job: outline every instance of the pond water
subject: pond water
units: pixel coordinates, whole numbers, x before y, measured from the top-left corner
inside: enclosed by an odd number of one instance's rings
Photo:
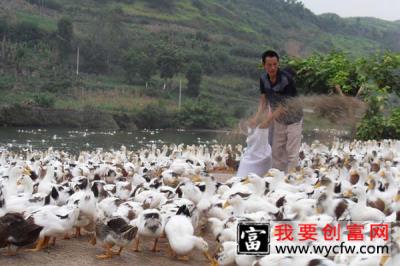
[[[178,144],[182,143],[187,144],[207,145],[218,144],[245,144],[246,137],[244,134],[234,133],[232,131],[202,130],[164,130],[160,129],[152,130],[124,131],[103,131],[81,130],[62,128],[48,128],[44,129],[38,128],[0,128],[0,149],[17,150],[29,148],[43,150],[51,146],[55,149],[61,149],[66,151],[75,153],[81,150],[93,150],[97,148],[102,148],[105,150],[114,149],[118,149],[123,145],[129,149],[134,150],[154,144],[158,146],[165,144]],[[303,141],[309,143],[316,139],[322,140],[328,143],[335,136],[342,134],[342,132],[313,130],[309,132],[303,132]]]

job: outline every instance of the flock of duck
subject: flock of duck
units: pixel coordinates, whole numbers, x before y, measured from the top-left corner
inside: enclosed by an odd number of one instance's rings
[[[132,152],[122,145],[121,150],[83,152],[75,156],[66,152],[57,150],[15,152],[4,150],[0,152],[0,248],[5,248],[5,255],[14,255],[21,247],[25,251],[39,251],[56,244],[56,238],[68,239],[72,236],[79,236],[83,231],[90,237],[90,243],[104,248],[104,252],[97,259],[109,259],[119,255],[125,249],[139,251],[141,240],[152,239],[154,243],[151,251],[158,251],[159,238],[165,238],[169,244],[169,255],[179,260],[189,260],[188,254],[194,249],[200,250],[212,265],[294,265],[370,265],[389,266],[400,265],[400,144],[398,140],[342,142],[336,139],[329,147],[316,141],[312,145],[303,144],[299,155],[300,164],[296,171],[287,174],[272,168],[263,176],[252,174],[242,177],[234,176],[226,180],[219,180],[212,174],[219,170],[235,170],[243,150],[242,146],[218,145],[164,145],[158,149],[155,145]],[[287,254],[273,254],[266,256],[237,255],[236,250],[236,226],[241,221],[269,222],[273,224],[295,220],[301,222],[327,222],[360,221],[391,224],[391,237],[384,243],[391,247],[391,254],[375,256],[358,254],[347,256],[337,255],[291,256]],[[210,240],[201,237],[206,233],[212,236],[216,249],[212,250],[209,245]]]

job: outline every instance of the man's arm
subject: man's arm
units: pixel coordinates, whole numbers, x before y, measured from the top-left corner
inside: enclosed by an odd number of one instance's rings
[[[267,108],[266,105],[266,101],[265,94],[261,94],[259,100],[258,108],[256,113],[253,117],[249,119],[249,126],[254,128],[255,127],[259,124],[259,122],[261,119]]]

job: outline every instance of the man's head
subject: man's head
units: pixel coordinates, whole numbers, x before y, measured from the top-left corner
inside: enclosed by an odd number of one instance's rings
[[[275,78],[277,74],[279,67],[279,56],[275,51],[271,50],[268,50],[263,53],[262,58],[263,65],[265,70],[271,78]]]

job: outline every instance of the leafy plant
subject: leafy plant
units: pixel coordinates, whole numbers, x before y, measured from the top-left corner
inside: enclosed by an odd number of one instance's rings
[[[33,96],[33,99],[36,105],[40,107],[49,108],[54,107],[55,102],[55,98],[53,95],[46,93],[40,93]]]
[[[197,101],[187,101],[182,107],[178,114],[178,121],[179,125],[188,128],[199,128],[212,129],[221,128],[227,125],[226,116],[223,111],[219,109],[213,104],[209,101],[204,99]]]

